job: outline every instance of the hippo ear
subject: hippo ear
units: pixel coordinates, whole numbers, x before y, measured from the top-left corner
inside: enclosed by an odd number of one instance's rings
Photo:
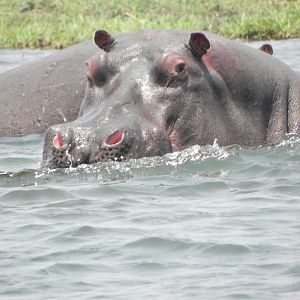
[[[110,34],[103,30],[97,30],[95,33],[94,40],[95,44],[101,49],[102,49],[106,52],[109,52],[112,47],[113,47],[115,39],[109,35]]]
[[[208,40],[204,34],[202,33],[192,33],[190,36],[189,43],[189,47],[190,49],[193,53],[194,54],[201,57],[206,54],[208,49],[210,48],[210,44]]]
[[[269,44],[265,44],[263,45],[258,49],[260,50],[267,53],[271,55],[273,54],[273,49],[271,45]]]

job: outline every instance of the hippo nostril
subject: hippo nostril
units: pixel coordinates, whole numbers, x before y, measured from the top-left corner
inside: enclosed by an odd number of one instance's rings
[[[108,146],[115,146],[121,143],[124,139],[125,133],[120,130],[118,130],[116,131],[107,138],[105,144]]]
[[[60,149],[64,144],[64,141],[61,135],[60,134],[56,134],[56,135],[53,139],[53,145],[56,149]]]

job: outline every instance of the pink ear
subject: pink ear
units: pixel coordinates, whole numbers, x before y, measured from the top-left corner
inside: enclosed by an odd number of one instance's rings
[[[97,30],[95,33],[94,40],[95,44],[101,49],[102,49],[107,52],[111,51],[110,50],[113,46],[115,40],[114,39],[114,38],[109,35],[106,31],[102,30]]]
[[[273,49],[271,45],[269,44],[266,44],[262,45],[259,49],[262,51],[267,53],[271,55],[273,54]]]
[[[206,54],[208,49],[210,48],[210,44],[208,40],[204,34],[202,33],[192,33],[190,36],[189,45],[192,52],[196,55],[201,57]]]

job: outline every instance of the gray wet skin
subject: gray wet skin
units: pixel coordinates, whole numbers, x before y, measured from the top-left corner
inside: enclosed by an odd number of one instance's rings
[[[273,51],[270,45],[263,45],[260,51],[209,33],[191,33],[167,30],[161,31],[144,30],[139,32],[120,35],[114,38],[104,31],[95,32],[95,43],[99,48],[95,55],[88,59],[87,74],[88,81],[77,119],[71,122],[50,127],[46,133],[43,160],[45,165],[51,167],[63,167],[76,166],[83,163],[93,163],[110,159],[119,161],[127,159],[159,155],[183,149],[196,144],[203,145],[212,144],[216,138],[219,145],[239,144],[246,146],[254,146],[266,143],[275,144],[288,132],[300,133],[300,75],[270,55]]]
[[[37,60],[33,62],[26,63],[18,67],[0,74],[0,137],[7,136],[22,136],[35,133],[43,133],[52,125],[75,120],[78,116],[78,112],[83,99],[86,85],[86,68],[85,61],[95,53],[97,49],[91,40],[68,48]]]

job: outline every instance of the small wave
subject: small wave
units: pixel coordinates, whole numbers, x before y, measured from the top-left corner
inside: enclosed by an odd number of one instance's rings
[[[246,246],[235,244],[212,244],[205,249],[204,248],[203,253],[218,255],[230,255],[228,256],[237,255],[248,254],[252,250]]]
[[[143,272],[148,273],[153,271],[157,272],[155,271],[161,272],[165,270],[165,269],[169,269],[170,267],[171,266],[166,263],[160,263],[151,261],[147,262],[148,261],[144,261],[136,263],[131,263],[129,268],[140,271],[145,271]]]
[[[77,237],[82,237],[93,236],[97,234],[97,230],[94,227],[85,225],[78,228],[71,233],[72,236]]]
[[[296,264],[292,266],[291,266],[284,271],[284,274],[291,275],[291,276],[295,276],[299,277],[300,275],[300,264]]]
[[[39,187],[38,189],[32,189],[18,188],[14,190],[11,190],[5,193],[1,196],[1,202],[6,201],[10,203],[20,203],[20,204],[28,202],[36,201],[39,203],[44,200],[46,200],[50,198],[48,197],[52,197],[52,199],[64,199],[72,197],[71,193],[62,190],[58,188],[54,188],[48,187],[43,188]]]
[[[87,273],[89,273],[93,271],[95,272],[98,270],[93,266],[89,266],[88,264],[84,263],[64,262],[60,262],[51,265],[41,270],[40,269],[40,273],[51,274],[55,273],[56,274],[62,274],[60,275],[68,274],[76,272],[78,272],[82,274]]]
[[[232,293],[234,294],[227,295],[226,294],[225,299],[233,300],[236,299],[241,300],[254,299],[252,295],[243,293]]]
[[[55,201],[51,201],[50,203],[45,203],[44,207],[53,208],[64,208],[81,207],[85,207],[89,205],[93,204],[93,200],[85,199],[76,199],[74,195],[72,198],[73,199],[67,199],[59,200],[55,199]]]
[[[123,247],[128,248],[138,248],[140,249],[153,251],[154,250],[163,251],[161,250],[167,251],[171,251],[182,250],[194,247],[195,246],[193,243],[180,240],[175,240],[159,237],[148,237],[146,238],[142,238],[128,243],[123,246]]]
[[[44,184],[48,182],[49,178],[49,174],[51,174],[50,170],[47,171],[47,175],[43,170],[27,169],[23,169],[23,170],[15,172],[3,171],[5,172],[0,172],[0,187],[17,187],[24,186],[22,187],[31,186],[35,186]]]

